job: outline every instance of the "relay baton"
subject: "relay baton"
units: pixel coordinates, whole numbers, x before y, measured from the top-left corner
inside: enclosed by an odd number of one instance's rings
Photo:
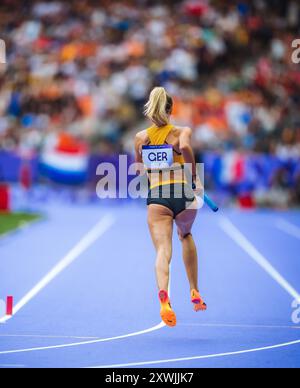
[[[218,212],[219,208],[216,204],[208,195],[204,194],[204,201],[207,206],[214,212]],[[196,184],[194,182],[192,185],[193,190],[197,189],[196,188]]]
[[[218,212],[219,209],[215,202],[208,196],[205,193],[204,196],[204,201],[209,208],[214,212]]]

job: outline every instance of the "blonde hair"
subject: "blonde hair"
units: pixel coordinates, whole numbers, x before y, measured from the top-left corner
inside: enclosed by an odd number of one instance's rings
[[[172,100],[163,87],[157,87],[152,90],[150,95],[149,100],[145,106],[144,114],[159,127],[167,125],[169,122],[169,115],[172,109]]]

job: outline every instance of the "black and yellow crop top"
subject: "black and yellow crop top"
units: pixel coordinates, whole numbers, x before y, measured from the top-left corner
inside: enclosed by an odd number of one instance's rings
[[[178,183],[182,184],[187,183],[184,171],[184,166],[185,162],[182,154],[178,153],[174,149],[172,144],[168,144],[166,140],[174,126],[170,124],[163,127],[157,127],[153,126],[147,129],[147,133],[149,138],[149,143],[143,147],[142,152],[143,161],[148,172],[150,184],[150,189],[160,186]]]

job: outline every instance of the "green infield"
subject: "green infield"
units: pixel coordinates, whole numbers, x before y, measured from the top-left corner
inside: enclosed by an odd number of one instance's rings
[[[0,211],[0,236],[8,233],[18,229],[32,222],[36,221],[41,218],[41,216],[37,214],[21,213],[1,213]]]

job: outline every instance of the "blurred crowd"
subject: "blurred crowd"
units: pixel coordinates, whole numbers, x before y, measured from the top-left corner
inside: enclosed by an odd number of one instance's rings
[[[132,133],[148,126],[141,112],[152,87],[159,84],[164,85],[175,100],[173,120],[176,124],[190,125],[194,131],[194,145],[200,159],[204,151],[266,154],[300,164],[300,65],[292,62],[292,41],[300,35],[300,3],[296,0],[215,0],[158,1],[138,0],[25,1],[13,0],[0,0],[0,36],[7,44],[7,65],[0,65],[0,149],[39,151],[45,142],[55,133],[68,132],[86,141],[94,153],[111,154],[123,151],[132,152]],[[292,180],[293,192],[300,192],[300,172]]]

